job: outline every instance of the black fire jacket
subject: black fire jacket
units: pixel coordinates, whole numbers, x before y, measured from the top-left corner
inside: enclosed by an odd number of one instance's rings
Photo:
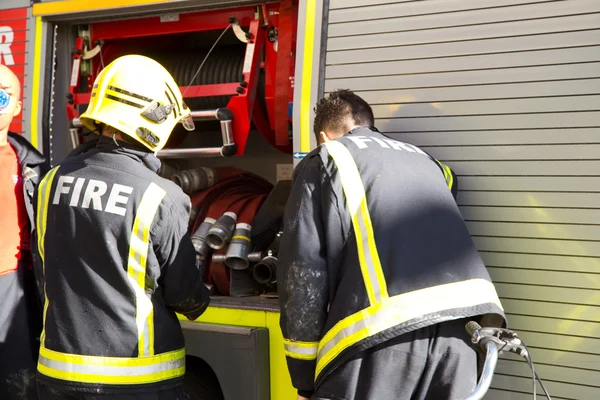
[[[293,383],[302,395],[308,396],[332,370],[359,352],[407,332],[447,320],[489,314],[505,315],[488,273],[475,247],[456,203],[456,177],[449,168],[415,146],[390,139],[373,128],[359,127],[344,136],[320,146],[307,155],[294,171],[293,187],[284,217],[284,230],[279,253],[278,289],[280,295],[281,323],[287,360]]]
[[[126,143],[115,144],[110,138],[100,138],[95,147],[88,146],[68,158],[44,177],[36,192],[36,209],[35,261],[43,270],[45,294],[44,322],[38,367],[39,379],[50,384],[77,391],[117,393],[148,391],[180,385],[185,371],[184,339],[175,311],[193,319],[201,315],[209,304],[208,291],[202,280],[203,274],[196,263],[195,251],[187,232],[191,200],[173,183],[156,175],[160,162],[155,156]]]

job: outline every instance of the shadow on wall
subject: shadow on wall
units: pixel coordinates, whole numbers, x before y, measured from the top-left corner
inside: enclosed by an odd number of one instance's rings
[[[430,132],[440,130],[436,118],[443,117],[452,117],[443,111],[443,103],[417,102],[415,97],[406,97],[401,99],[399,103],[395,104],[377,105],[372,105],[376,120],[376,125],[381,131],[386,133],[393,137],[401,140],[401,137],[396,137],[396,135],[400,135],[405,132]],[[412,144],[419,145],[419,143],[410,143]]]

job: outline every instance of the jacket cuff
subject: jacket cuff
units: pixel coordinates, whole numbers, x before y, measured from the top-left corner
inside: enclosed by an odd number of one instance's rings
[[[288,356],[287,359],[288,366],[293,386],[298,390],[298,394],[302,395],[302,393],[311,393],[314,389],[314,381],[316,365],[316,360],[300,360]],[[304,396],[307,397],[311,396]]]
[[[312,396],[314,392],[314,390],[303,390],[299,389],[297,392],[299,396],[305,397],[310,399]]]

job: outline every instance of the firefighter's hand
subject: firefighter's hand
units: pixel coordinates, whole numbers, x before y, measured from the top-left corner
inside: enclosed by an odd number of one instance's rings
[[[298,395],[298,399],[296,400],[310,400],[309,398]]]

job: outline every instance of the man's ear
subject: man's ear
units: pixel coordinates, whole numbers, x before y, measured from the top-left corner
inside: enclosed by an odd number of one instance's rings
[[[330,140],[330,139],[327,134],[323,131],[321,131],[320,133],[319,131],[320,140],[321,138],[321,143],[324,143]]]
[[[13,117],[15,117],[21,112],[22,106],[22,101],[18,101],[13,112]]]

